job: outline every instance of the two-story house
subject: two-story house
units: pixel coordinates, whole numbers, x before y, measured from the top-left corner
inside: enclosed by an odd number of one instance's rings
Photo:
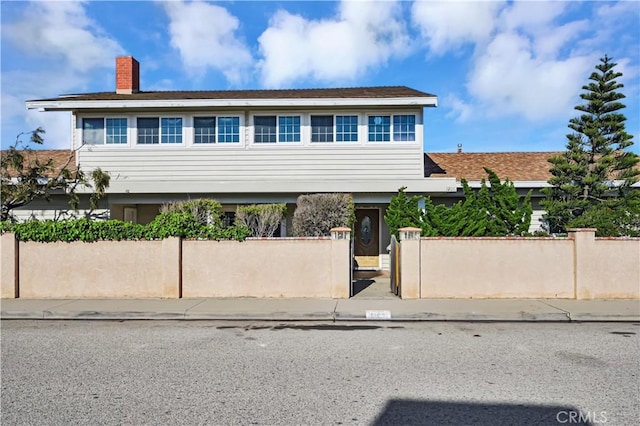
[[[71,149],[77,150],[77,162],[87,171],[99,167],[112,174],[107,199],[110,217],[146,223],[154,218],[162,204],[170,201],[205,197],[217,199],[231,213],[241,204],[286,202],[292,214],[298,195],[310,193],[339,192],[352,194],[356,208],[355,253],[361,266],[381,267],[390,238],[383,217],[391,197],[404,185],[409,193],[430,194],[456,193],[456,177],[425,177],[423,155],[424,108],[437,106],[437,96],[406,87],[373,87],[325,89],[210,91],[140,91],[139,64],[132,56],[116,58],[116,92],[90,93],[27,101],[28,108],[46,111],[70,111],[72,118]],[[291,235],[290,219],[281,226],[282,235]]]

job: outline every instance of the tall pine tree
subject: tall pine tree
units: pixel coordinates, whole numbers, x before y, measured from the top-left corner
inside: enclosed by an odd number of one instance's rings
[[[619,101],[626,96],[616,90],[624,86],[615,80],[623,74],[614,70],[616,64],[606,54],[589,78],[590,82],[581,88],[586,92],[579,96],[587,103],[574,107],[583,114],[570,120],[568,127],[573,131],[567,135],[566,152],[549,159],[552,177],[548,181],[551,187],[543,190],[547,198],[541,203],[547,212],[544,217],[548,224],[551,232],[565,232],[572,223],[583,222],[577,220],[592,208],[601,209],[603,204],[617,202],[629,196],[631,185],[638,181],[638,155],[625,149],[633,145],[632,136],[625,131],[625,117],[620,111],[626,106]]]

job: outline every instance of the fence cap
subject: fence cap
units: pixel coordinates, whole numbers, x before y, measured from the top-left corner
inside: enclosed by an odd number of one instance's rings
[[[345,227],[336,227],[331,229],[330,228],[330,232],[350,232],[351,230],[351,228]]]
[[[570,232],[597,232],[597,228],[571,228],[566,231]]]
[[[423,231],[419,228],[413,227],[405,227],[397,229],[402,232],[419,232]]]

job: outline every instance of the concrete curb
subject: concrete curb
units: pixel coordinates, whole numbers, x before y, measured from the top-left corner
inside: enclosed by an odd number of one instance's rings
[[[186,299],[2,299],[1,320],[194,320],[236,321],[363,322],[379,321],[406,322],[428,321],[489,322],[640,322],[640,300],[608,300],[580,301],[565,299],[430,299],[411,300],[391,299],[263,299],[253,298],[219,299],[195,298]]]

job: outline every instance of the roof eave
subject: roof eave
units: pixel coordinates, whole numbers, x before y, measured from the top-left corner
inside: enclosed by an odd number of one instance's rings
[[[234,107],[288,107],[292,106],[307,107],[332,107],[393,106],[437,107],[437,97],[408,97],[386,98],[315,98],[293,99],[289,98],[279,99],[182,99],[172,100],[168,99],[162,100],[88,100],[68,99],[38,100],[26,101],[27,109],[38,109],[44,111],[66,111],[82,109],[163,108],[196,108],[201,107],[205,108]]]

